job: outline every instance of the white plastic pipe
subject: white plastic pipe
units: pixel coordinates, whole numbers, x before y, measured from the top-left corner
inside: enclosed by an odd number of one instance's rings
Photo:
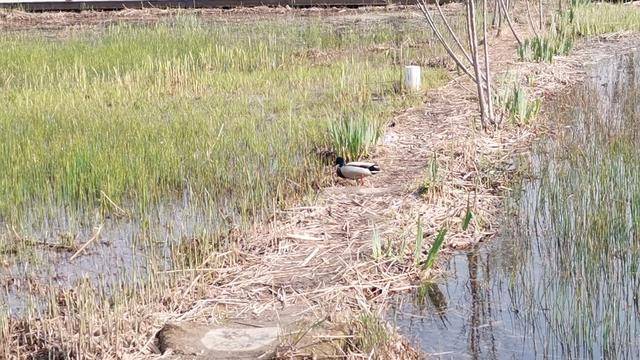
[[[419,91],[421,86],[421,70],[420,66],[412,65],[408,65],[410,66],[405,66],[404,80],[405,88],[412,91]]]

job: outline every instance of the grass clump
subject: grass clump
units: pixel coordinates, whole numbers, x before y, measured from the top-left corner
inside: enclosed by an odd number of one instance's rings
[[[576,40],[581,37],[594,36],[623,31],[640,31],[640,10],[636,7],[620,4],[594,3],[575,0],[568,10],[554,17],[547,33],[524,41],[523,45],[518,47],[518,54],[521,60],[544,62],[551,62],[555,56],[568,54]]]
[[[518,55],[521,60],[541,62],[551,62],[556,55],[565,55],[569,53],[573,47],[575,36],[572,26],[573,18],[572,9],[567,12],[555,16],[547,33],[543,35],[539,35],[529,39],[525,39],[524,43],[517,49]]]
[[[556,55],[567,55],[573,47],[573,41],[572,37],[565,35],[560,36],[537,36],[531,39],[525,39],[522,46],[518,46],[518,55],[521,60],[526,60],[540,62],[551,62]]]
[[[431,198],[441,192],[443,187],[443,182],[441,174],[439,174],[439,166],[437,154],[434,153],[428,164],[425,177],[423,181],[418,188],[418,194],[419,194],[427,198]]]
[[[375,316],[370,314],[363,314],[354,323],[355,333],[357,337],[354,342],[353,347],[365,353],[370,353],[375,349],[380,347],[387,343],[391,337],[386,324],[382,320]]]
[[[541,99],[530,100],[523,88],[518,83],[513,83],[512,85],[505,88],[508,89],[497,96],[496,102],[500,108],[502,108],[509,121],[515,124],[527,124],[539,114],[541,103]]]
[[[340,154],[350,160],[356,160],[369,155],[382,136],[384,128],[383,123],[378,119],[369,120],[362,115],[348,115],[336,120],[329,122],[329,133],[332,147],[336,153]]]
[[[360,316],[351,322],[350,331],[353,336],[347,340],[343,357],[350,358],[385,359],[418,359],[422,358],[421,354],[414,350],[408,342],[392,327],[386,323],[384,319],[377,315],[372,313],[367,313]]]

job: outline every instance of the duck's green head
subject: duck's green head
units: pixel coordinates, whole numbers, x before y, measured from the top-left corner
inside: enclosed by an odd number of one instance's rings
[[[341,166],[345,165],[345,160],[341,157],[337,157],[335,161],[335,165]]]

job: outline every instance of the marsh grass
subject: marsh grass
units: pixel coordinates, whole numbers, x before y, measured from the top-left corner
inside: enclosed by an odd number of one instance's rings
[[[531,60],[539,62],[551,62],[556,55],[567,55],[573,47],[574,39],[566,34],[561,35],[541,36],[537,36],[530,39],[525,39],[522,46],[518,47],[518,55],[521,60]]]
[[[453,280],[447,279],[442,293],[428,280],[416,290],[415,306],[404,302],[397,313],[413,315],[401,318],[401,328],[416,337],[424,350],[438,352],[461,352],[470,357],[489,358],[496,354],[495,349],[511,348],[522,357],[545,358],[635,358],[640,350],[640,314],[637,300],[640,287],[638,232],[640,225],[640,166],[637,160],[640,150],[637,145],[640,138],[639,67],[640,52],[631,46],[632,55],[610,54],[593,68],[586,68],[585,83],[563,91],[545,109],[549,130],[536,143],[530,155],[532,172],[523,177],[522,191],[516,190],[515,207],[506,206],[500,236],[491,243],[459,255],[448,263]],[[494,328],[489,323],[502,324]],[[442,338],[451,339],[443,344]]]
[[[518,48],[518,54],[521,60],[531,60],[541,62],[551,62],[555,56],[568,54],[576,40],[580,38],[624,31],[640,31],[640,11],[637,7],[619,4],[596,3],[581,1],[574,1],[569,9],[564,12],[554,16],[546,34],[538,36],[525,40],[524,44]]]
[[[517,51],[518,55],[521,60],[542,62],[551,62],[556,55],[567,55],[573,47],[576,36],[573,26],[575,8],[571,8],[566,12],[554,15],[548,30],[544,35],[539,35],[529,39],[525,39],[524,43],[518,47]]]
[[[506,85],[502,87],[502,91],[496,95],[496,105],[503,110],[508,120],[514,124],[529,124],[539,113],[541,104],[541,100],[539,99],[530,100],[523,87],[514,81],[511,85]]]
[[[0,35],[0,169],[0,215],[0,263],[9,269],[5,275],[18,281],[3,290],[3,299],[17,299],[0,304],[0,342],[14,345],[0,348],[0,357],[22,356],[42,350],[46,354],[66,353],[73,357],[116,357],[143,349],[141,339],[149,331],[148,314],[156,309],[181,312],[189,302],[171,292],[177,283],[194,285],[213,280],[199,275],[197,268],[221,268],[238,265],[243,230],[323,184],[332,172],[325,172],[325,160],[318,155],[318,149],[340,150],[332,138],[347,138],[353,156],[365,156],[375,144],[384,125],[394,112],[419,103],[421,97],[395,91],[405,62],[423,63],[444,53],[424,40],[432,36],[420,26],[410,23],[332,24],[314,20],[274,20],[232,24],[206,23],[194,17],[182,16],[148,26],[120,24],[98,31],[73,30],[63,38],[48,38],[38,33],[16,33]],[[424,68],[425,91],[447,79],[445,69]],[[375,135],[364,140],[344,135],[353,129],[341,127],[350,117]],[[106,226],[87,252],[70,262],[73,251],[90,239],[93,226]],[[63,246],[71,250],[50,253],[51,246]],[[112,278],[106,271],[123,266]]]
[[[38,34],[6,34],[0,37],[0,131],[0,174],[0,220],[15,227],[22,236],[47,227],[48,219],[62,218],[71,232],[80,232],[87,222],[97,223],[103,218],[130,218],[142,227],[154,225],[152,219],[161,203],[192,208],[208,226],[205,244],[214,244],[231,230],[265,217],[270,210],[302,195],[325,182],[324,159],[316,155],[317,149],[328,148],[354,158],[368,155],[379,139],[384,125],[393,112],[418,103],[419,96],[394,92],[394,85],[402,75],[397,53],[401,51],[403,61],[423,61],[440,53],[439,49],[419,45],[426,33],[417,26],[396,35],[396,25],[384,23],[366,27],[329,25],[316,20],[290,24],[282,21],[261,21],[251,24],[210,24],[186,15],[150,26],[119,24],[100,32],[78,31],[62,39],[50,39]],[[426,69],[427,85],[436,86],[446,77],[443,69]],[[381,46],[396,50],[396,43],[400,50],[383,52],[371,50]]]
[[[0,115],[1,167],[9,170],[0,174],[0,217],[12,223],[24,216],[24,207],[68,206],[79,209],[100,207],[105,213],[111,211],[104,198],[142,213],[157,202],[185,193],[210,207],[225,201],[227,207],[245,216],[270,205],[272,199],[283,200],[294,187],[304,189],[317,185],[320,167],[319,160],[310,155],[315,148],[330,143],[338,150],[365,156],[380,135],[380,127],[393,111],[415,103],[419,99],[401,95],[374,100],[372,94],[383,93],[401,75],[388,56],[363,51],[368,47],[392,39],[391,28],[382,25],[370,31],[340,30],[318,23],[295,26],[271,22],[248,25],[208,25],[187,16],[149,27],[120,25],[108,28],[104,34],[77,33],[65,40],[50,40],[26,34],[1,37],[0,84],[4,91]],[[333,53],[329,62],[320,62],[309,53]],[[425,55],[416,49],[405,49],[404,57]],[[328,132],[335,141],[328,141]]]
[[[542,317],[531,313],[525,315],[540,334],[539,343],[549,344],[548,339],[555,339],[551,346],[578,357],[601,357],[622,358],[633,357],[639,349],[640,322],[637,299],[640,281],[637,265],[640,251],[636,241],[640,223],[640,190],[637,141],[640,137],[638,130],[638,53],[613,59],[609,63],[599,65],[588,83],[567,96],[568,106],[557,105],[555,118],[559,129],[555,142],[543,145],[534,161],[537,180],[528,187],[522,200],[523,222],[518,224],[515,247],[526,256],[535,256],[539,259],[518,267],[511,278],[518,279],[512,286],[519,307],[536,311],[541,308],[551,310]]]
[[[580,36],[591,36],[626,31],[640,31],[640,9],[636,6],[621,4],[612,4],[603,2],[599,3],[586,4],[576,7],[574,11],[573,32]]]

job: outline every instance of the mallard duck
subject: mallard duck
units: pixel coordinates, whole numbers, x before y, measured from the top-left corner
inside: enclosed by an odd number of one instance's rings
[[[339,177],[347,179],[356,180],[356,183],[364,183],[364,178],[379,173],[381,170],[377,164],[369,162],[353,162],[345,163],[345,160],[341,157],[337,157],[335,162],[336,168],[336,172]]]

